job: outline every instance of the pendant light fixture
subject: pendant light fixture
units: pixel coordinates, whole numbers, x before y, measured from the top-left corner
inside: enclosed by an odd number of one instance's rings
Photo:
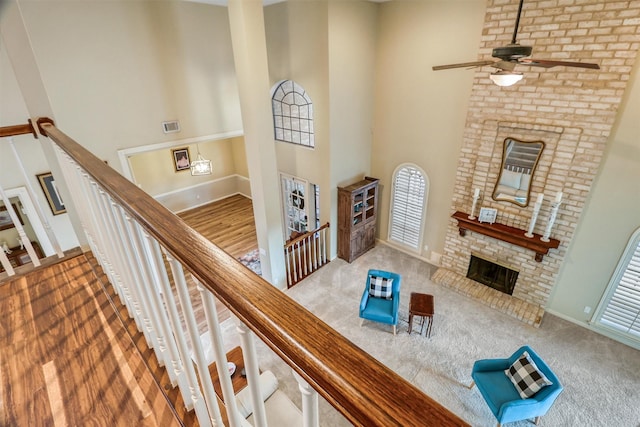
[[[206,160],[201,154],[199,150],[199,144],[197,144],[197,158],[191,163],[190,167],[192,176],[208,175],[212,174],[212,164],[211,160]]]

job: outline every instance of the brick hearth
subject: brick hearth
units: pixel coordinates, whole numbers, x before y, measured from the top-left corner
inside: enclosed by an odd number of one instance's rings
[[[462,294],[473,298],[495,309],[518,319],[532,326],[539,327],[545,310],[541,307],[510,296],[492,288],[483,285],[444,268],[439,268],[433,275],[431,279],[433,282],[456,291]]]

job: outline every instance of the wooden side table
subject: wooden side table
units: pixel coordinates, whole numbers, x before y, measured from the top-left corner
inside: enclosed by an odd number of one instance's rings
[[[412,292],[410,296],[409,311],[409,326],[408,333],[412,333],[413,321],[413,316],[422,316],[422,322],[420,331],[421,335],[424,328],[425,319],[428,319],[428,323],[426,336],[430,338],[434,312],[434,300],[433,295]]]

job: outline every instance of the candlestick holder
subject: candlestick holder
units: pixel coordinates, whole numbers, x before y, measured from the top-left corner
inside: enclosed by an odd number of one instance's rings
[[[468,218],[473,220],[476,219],[475,215],[475,211],[478,199],[479,199],[479,192],[475,192],[473,198],[473,204],[472,202],[471,212]]]
[[[541,206],[541,203],[537,202],[534,204],[534,208],[533,211],[528,230],[524,235],[529,238],[530,238],[534,237],[533,232]]]
[[[546,242],[550,242],[550,236],[551,230],[554,224],[557,214],[561,202],[557,201],[553,201],[551,205],[551,210],[550,214],[544,234],[541,238],[541,241]]]

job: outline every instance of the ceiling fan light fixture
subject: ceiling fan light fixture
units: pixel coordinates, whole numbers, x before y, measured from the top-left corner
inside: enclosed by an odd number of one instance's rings
[[[523,74],[516,72],[511,72],[500,70],[490,74],[490,78],[494,84],[503,87],[511,86],[519,81],[523,78]]]

